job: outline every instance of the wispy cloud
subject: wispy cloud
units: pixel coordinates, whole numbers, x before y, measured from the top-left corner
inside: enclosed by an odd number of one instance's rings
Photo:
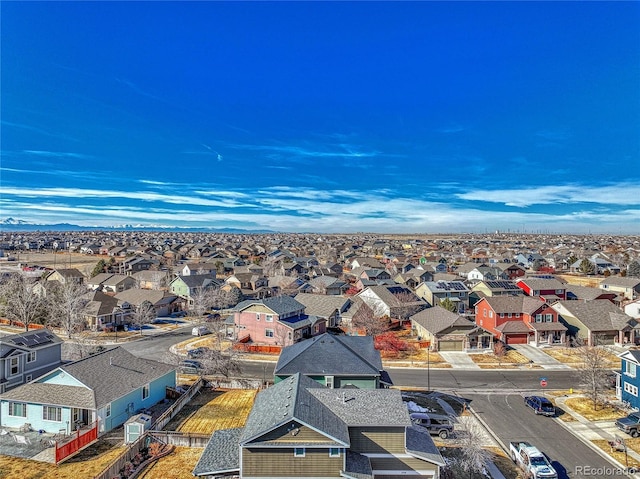
[[[317,158],[362,158],[380,156],[381,152],[374,150],[362,150],[353,145],[342,144],[330,146],[324,149],[312,149],[304,147],[291,145],[284,146],[272,145],[235,144],[230,146],[237,149],[252,151],[261,151],[293,156],[294,157]]]
[[[22,153],[30,155],[45,157],[50,158],[61,158],[84,159],[91,159],[93,156],[78,153],[68,152],[49,151],[39,150],[22,150]]]
[[[579,203],[593,203],[605,205],[640,205],[640,184],[619,183],[614,185],[602,186],[572,185],[546,186],[506,190],[475,190],[464,193],[457,194],[457,198],[473,201],[480,201],[503,204],[507,206],[524,207],[535,205]]]
[[[46,136],[61,139],[77,142],[79,142],[79,140],[62,133],[52,132],[39,127],[21,123],[17,123],[4,120],[1,120],[0,124],[11,127],[30,131]]]

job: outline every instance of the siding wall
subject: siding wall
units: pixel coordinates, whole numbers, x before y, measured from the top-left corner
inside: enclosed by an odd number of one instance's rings
[[[294,448],[262,449],[243,448],[241,460],[242,466],[241,474],[243,478],[254,477],[333,477],[338,478],[343,467],[344,455],[342,451],[339,457],[329,457],[329,448],[312,449],[306,448],[305,457],[294,457]]]
[[[371,465],[373,470],[378,472],[383,471],[435,471],[438,467],[431,463],[412,457],[405,457],[401,458],[395,457],[385,457],[383,458],[370,458]]]
[[[350,427],[349,430],[351,444],[350,449],[352,452],[365,453],[382,453],[405,454],[405,429],[402,427],[378,427],[370,426],[368,427]]]

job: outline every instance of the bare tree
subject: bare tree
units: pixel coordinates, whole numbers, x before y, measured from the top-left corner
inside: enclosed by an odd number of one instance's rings
[[[211,287],[199,287],[195,288],[191,296],[192,303],[189,308],[190,313],[198,319],[198,320],[202,318],[203,314],[207,312],[211,308],[215,301],[214,297],[215,293],[215,288]]]
[[[483,474],[492,457],[492,453],[483,447],[484,432],[480,424],[471,416],[462,416],[458,418],[459,424],[458,442],[461,452],[461,456],[458,463],[462,471],[468,472],[470,478],[475,473]]]
[[[368,336],[375,336],[384,332],[388,329],[389,325],[388,319],[375,311],[370,306],[363,302],[361,306],[352,318],[352,326],[357,329],[363,329]]]
[[[505,357],[507,354],[508,350],[506,344],[502,341],[495,341],[494,344],[493,350],[494,354],[498,360],[499,365],[501,365],[502,361]]]
[[[393,293],[393,295],[398,305],[394,308],[399,319],[404,321],[421,310],[425,307],[424,303],[412,292],[408,290]]]
[[[7,280],[0,285],[0,311],[11,323],[16,322],[20,322],[24,327],[27,332],[30,324],[43,324],[47,316],[47,302],[46,295],[38,292],[34,289],[36,282],[19,273],[14,273]]]
[[[579,384],[584,389],[587,396],[592,402],[595,411],[599,402],[603,402],[607,388],[608,358],[609,354],[607,350],[598,344],[598,338],[596,338],[594,346],[584,345],[578,348],[578,354],[580,358],[580,362],[578,367],[579,375]]]
[[[75,336],[72,341],[65,341],[63,345],[63,355],[66,360],[78,360],[97,353],[104,350],[104,346],[96,344],[89,334],[82,332]]]
[[[154,319],[156,315],[155,309],[151,302],[145,300],[141,304],[134,308],[133,314],[130,317],[133,325],[139,327],[140,335],[142,335],[143,326],[150,323]]]
[[[68,338],[72,338],[72,334],[84,328],[84,312],[89,301],[86,295],[88,289],[84,284],[74,281],[67,281],[64,283],[60,283],[51,289],[51,294],[47,296],[49,306],[48,310],[51,324],[64,330]]]
[[[228,378],[237,375],[241,372],[239,353],[230,347],[223,350],[213,349],[207,350],[203,355],[198,358],[203,367],[203,373],[208,375],[221,376]]]

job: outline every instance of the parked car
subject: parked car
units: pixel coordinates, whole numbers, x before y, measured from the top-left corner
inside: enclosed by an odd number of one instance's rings
[[[529,407],[533,409],[536,415],[542,415],[551,417],[555,415],[556,413],[554,405],[546,398],[539,396],[528,396],[524,398],[525,404]]]
[[[179,369],[180,373],[187,374],[199,374],[204,369],[202,365],[199,361],[191,360],[182,360],[179,365]]]
[[[619,429],[633,437],[638,437],[640,434],[640,411],[636,411],[623,418],[620,418],[615,421],[615,424]]]
[[[206,347],[198,347],[187,351],[187,356],[190,358],[196,358],[201,357],[210,351],[211,351],[211,349]]]
[[[453,432],[454,427],[451,419],[447,416],[435,414],[419,413],[411,413],[410,416],[411,420],[414,424],[425,428],[433,435],[438,435],[440,438],[445,439]]]
[[[192,330],[192,335],[195,336],[201,336],[211,334],[211,332],[207,327],[203,326],[197,326],[199,327],[194,327]]]

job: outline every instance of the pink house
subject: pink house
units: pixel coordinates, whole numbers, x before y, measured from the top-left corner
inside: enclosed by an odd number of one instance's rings
[[[324,333],[326,329],[326,318],[322,318],[305,314],[305,306],[290,296],[279,296],[260,299],[246,300],[238,304],[234,309],[234,319],[235,339],[239,341],[250,341],[256,344],[266,345],[287,346],[306,338]]]

